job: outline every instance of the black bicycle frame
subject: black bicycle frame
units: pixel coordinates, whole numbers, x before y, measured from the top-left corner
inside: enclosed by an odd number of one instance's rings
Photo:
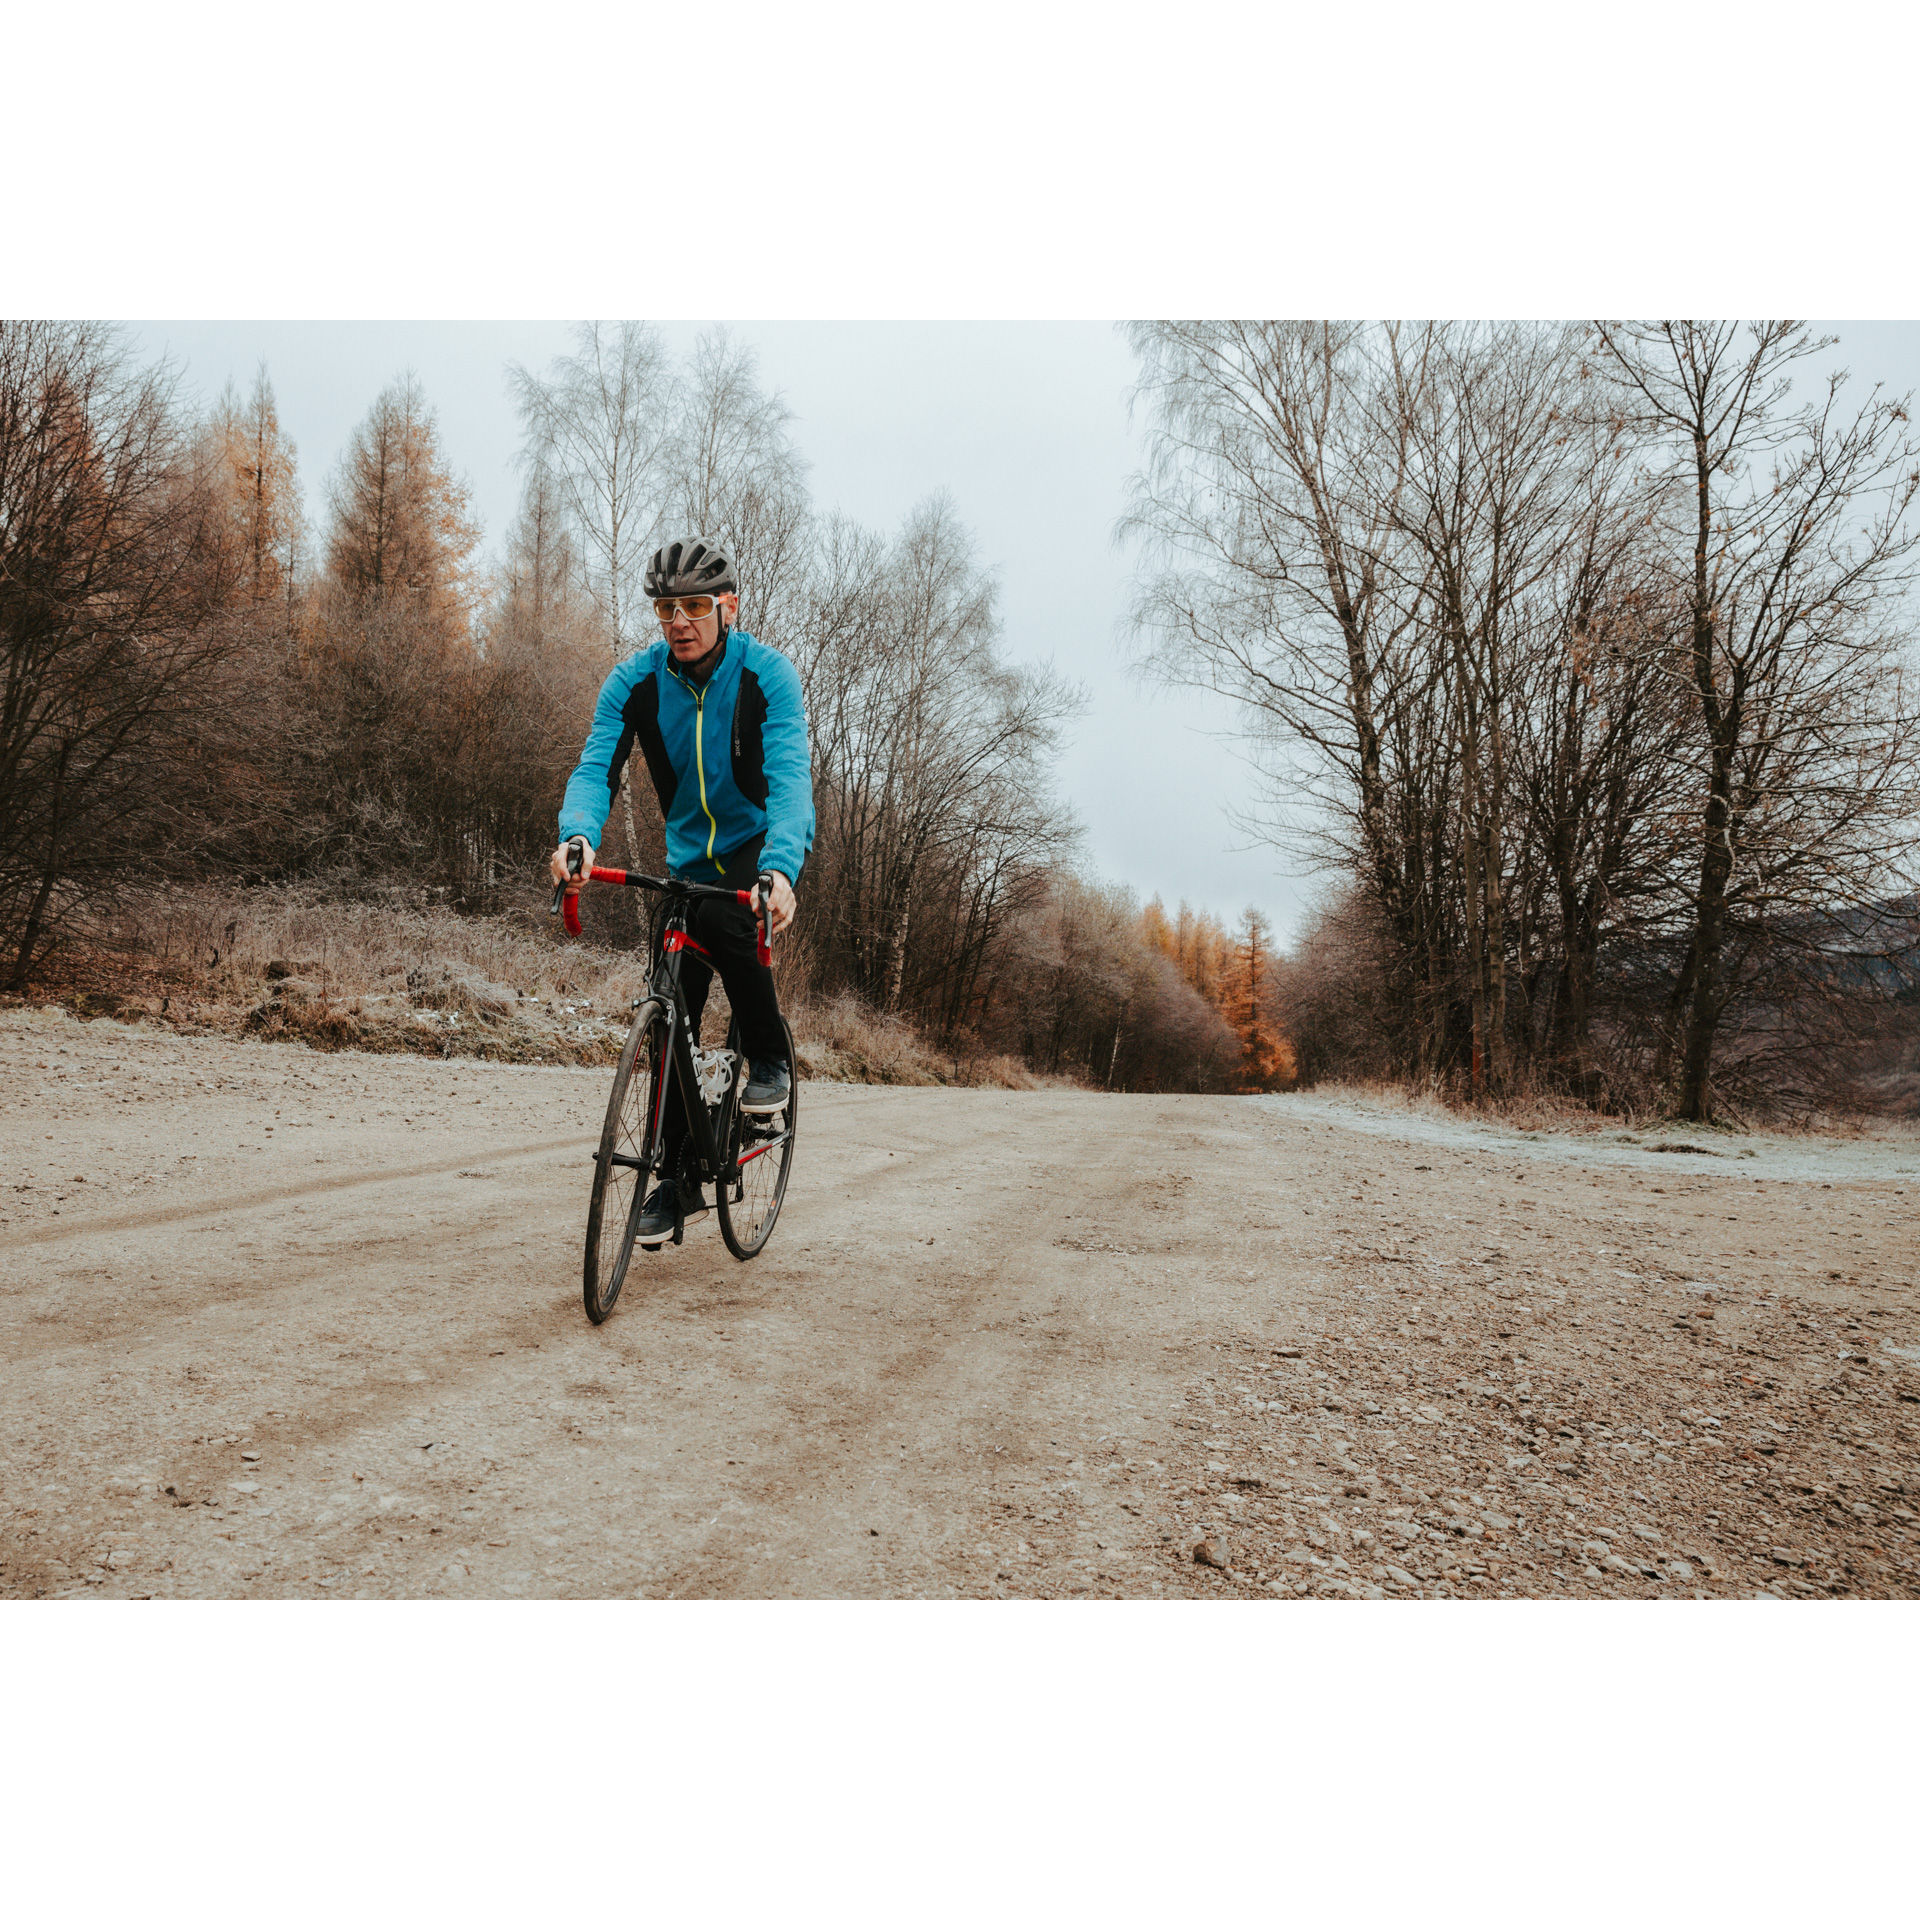
[[[771,965],[771,951],[766,930],[768,876],[760,875],[752,892],[676,881],[595,865],[587,877],[594,881],[661,892],[668,903],[655,941],[649,997],[659,1005],[669,1027],[666,1067],[656,1075],[655,1102],[647,1150],[640,1159],[614,1153],[612,1163],[637,1169],[642,1176],[635,1204],[644,1196],[649,1172],[664,1179],[670,1171],[662,1166],[667,1080],[677,1079],[690,1138],[701,1160],[703,1177],[721,1183],[739,1178],[742,1162],[737,1158],[724,1165],[713,1121],[701,1092],[693,1055],[693,1034],[680,978],[682,952],[690,945],[705,958],[687,930],[687,909],[695,898],[729,898],[754,906],[761,924],[758,942],[760,963]],[[555,889],[550,912],[564,912],[568,934],[577,937],[581,933],[576,900],[563,880]],[[731,1132],[732,1108],[738,1097],[737,1067],[735,1085],[717,1107],[723,1135]],[[674,1244],[681,1243],[684,1224],[677,1176],[674,1181],[676,1213]],[[583,841],[571,841],[568,870],[579,875]],[[635,1015],[646,1002],[633,1003]]]
[[[700,899],[753,901],[761,917],[760,964],[773,962],[764,927],[764,878],[752,893],[733,887],[705,887],[596,865],[590,877],[621,887],[641,887],[667,896],[653,948],[653,972],[645,1000],[634,1001],[634,1015],[652,999],[666,1022],[666,1051],[657,1073],[645,1155],[613,1154],[612,1164],[637,1169],[640,1194],[645,1194],[649,1174],[661,1181],[674,1174],[674,1244],[679,1245],[686,1228],[678,1168],[666,1166],[666,1084],[677,1082],[689,1138],[701,1161],[701,1176],[715,1183],[738,1180],[742,1162],[722,1159],[722,1141],[733,1132],[733,1105],[739,1096],[739,1070],[736,1065],[733,1084],[716,1108],[708,1108],[693,1057],[693,1025],[680,979],[681,956],[689,946],[705,960],[707,953],[687,930],[687,908]],[[578,920],[568,896],[568,931],[578,931]],[[563,889],[555,889],[555,906],[561,906]]]
[[[692,943],[686,928],[686,901],[672,900],[659,933],[649,994],[661,1007],[668,1021],[671,1077],[677,1082],[690,1137],[700,1157],[706,1177],[715,1181],[738,1177],[738,1163],[722,1167],[720,1146],[705,1099],[701,1095],[693,1048],[691,1025],[680,977],[684,947]],[[659,1076],[646,1165],[665,1179],[670,1171],[662,1166],[667,1074]],[[714,1110],[725,1122],[738,1087]]]

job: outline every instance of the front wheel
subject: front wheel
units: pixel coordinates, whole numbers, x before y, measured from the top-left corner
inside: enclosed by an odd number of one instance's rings
[[[611,1312],[623,1286],[646,1193],[649,1157],[654,1149],[659,1093],[671,1064],[667,1044],[667,1024],[660,1004],[650,998],[639,1007],[618,1063],[595,1166],[584,1251],[583,1293],[586,1312],[593,1325],[601,1324]]]
[[[773,1230],[784,1195],[796,1134],[799,1074],[790,1026],[784,1021],[790,1089],[787,1104],[777,1113],[748,1115],[739,1111],[737,1095],[732,1101],[728,1162],[739,1166],[736,1176],[719,1180],[716,1194],[721,1234],[730,1252],[740,1260],[750,1259],[764,1247]]]

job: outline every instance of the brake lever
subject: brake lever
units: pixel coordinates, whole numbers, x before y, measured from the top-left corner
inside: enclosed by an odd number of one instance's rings
[[[582,870],[585,842],[575,835],[568,841],[568,875],[578,875]],[[568,883],[564,880],[556,885],[550,906],[550,916],[561,912]]]
[[[770,908],[772,875],[757,875],[755,890],[756,910],[757,957],[761,965],[770,967],[772,959]]]

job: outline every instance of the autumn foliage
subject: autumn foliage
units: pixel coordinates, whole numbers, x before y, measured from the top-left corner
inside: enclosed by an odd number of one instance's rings
[[[1218,1013],[1240,1043],[1233,1082],[1242,1091],[1265,1092],[1290,1088],[1296,1081],[1295,1057],[1282,1025],[1279,973],[1268,918],[1249,904],[1232,934],[1215,916],[1182,903],[1171,920],[1157,895],[1141,914],[1140,932],[1147,944],[1173,962],[1189,985]]]

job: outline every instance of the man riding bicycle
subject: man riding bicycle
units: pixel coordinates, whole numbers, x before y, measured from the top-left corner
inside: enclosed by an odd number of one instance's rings
[[[634,744],[642,750],[664,819],[669,870],[676,879],[745,889],[764,878],[769,939],[791,924],[796,907],[794,892],[815,831],[808,734],[799,675],[784,655],[731,625],[738,611],[738,584],[730,556],[715,542],[696,536],[670,542],[655,554],[643,580],[664,637],[618,664],[603,684],[579,764],[566,785],[552,876],[575,893],[584,882]],[[713,972],[717,967],[737,1020],[749,1075],[739,1104],[746,1113],[773,1113],[786,1106],[791,1085],[786,1039],[770,970],[759,962],[753,911],[736,901],[701,899],[693,908],[689,929],[704,951],[685,950],[681,977],[695,1044]],[[643,1208],[635,1240],[654,1245],[674,1235],[676,1203],[688,1224],[707,1213],[699,1181],[678,1193],[671,1177],[662,1178]],[[667,1103],[662,1167],[679,1168],[687,1123],[678,1102]],[[569,871],[569,840],[587,843],[575,869]]]

